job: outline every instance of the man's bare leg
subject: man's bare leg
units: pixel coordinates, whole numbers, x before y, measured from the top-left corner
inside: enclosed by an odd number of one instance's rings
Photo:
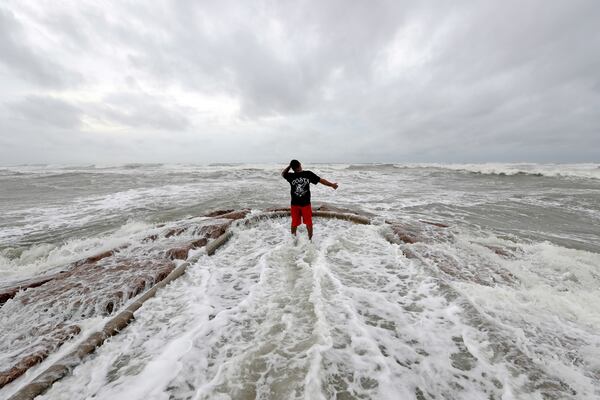
[[[296,236],[297,227],[296,226],[292,226],[291,228],[291,232],[293,236]]]
[[[309,240],[312,240],[313,230],[313,229],[312,225],[308,225],[306,226],[307,228],[308,236]]]

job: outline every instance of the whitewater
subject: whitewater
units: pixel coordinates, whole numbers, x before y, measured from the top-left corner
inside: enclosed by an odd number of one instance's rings
[[[297,241],[289,235],[289,218],[264,219],[254,224],[233,224],[231,239],[211,257],[202,247],[191,251],[186,274],[165,287],[136,312],[134,321],[38,398],[47,399],[587,399],[600,398],[600,164],[308,164],[303,167],[339,185],[337,192],[321,185],[312,186],[313,206],[328,205],[370,217],[372,225],[357,225],[349,221],[315,218],[315,238],[310,243],[302,227]],[[28,165],[0,167],[0,288],[30,278],[55,273],[82,259],[119,247],[124,256],[139,257],[145,238],[184,224],[205,224],[207,212],[222,209],[250,209],[250,216],[289,204],[289,184],[278,175],[283,166],[271,164],[132,164],[124,165]],[[77,298],[57,305],[49,301],[38,305],[21,301],[31,289],[43,293],[44,285],[21,292],[0,307],[0,371],[7,369],[35,337],[34,328],[41,318],[46,324],[77,323],[81,330],[43,361],[0,390],[0,398],[8,398],[106,322],[116,311],[90,315],[73,306]],[[406,227],[418,240],[399,240],[391,222]],[[154,258],[149,246],[144,256]]]

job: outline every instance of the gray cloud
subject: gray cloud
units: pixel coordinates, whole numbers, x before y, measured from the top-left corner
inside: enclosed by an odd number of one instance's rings
[[[0,7],[0,63],[17,75],[35,84],[44,87],[59,88],[78,83],[82,79],[79,75],[68,70],[62,66],[49,59],[43,54],[37,52],[27,45],[23,36],[23,28],[21,24],[10,11],[5,10]]]
[[[115,40],[125,40],[133,49],[131,59],[135,66],[153,74],[156,79],[170,79],[201,90],[219,90],[240,96],[244,113],[251,115],[283,114],[309,110],[322,95],[322,90],[335,70],[339,70],[346,79],[364,80],[369,78],[374,57],[389,40],[403,19],[404,8],[397,2],[369,4],[365,3],[331,2],[320,4],[267,2],[257,10],[251,5],[227,3],[222,8],[209,7],[205,4],[193,2],[178,2],[172,11],[160,13],[150,10],[137,15],[140,24],[150,21],[158,28],[154,34],[130,34],[118,22],[110,28]]]
[[[190,124],[190,122],[182,110],[164,105],[160,100],[143,94],[136,94],[123,93],[119,94],[113,94],[102,99],[101,102],[90,104],[85,108],[91,117],[101,120],[109,124],[116,124],[134,128],[147,128],[159,130],[174,131],[186,129]]]
[[[290,152],[314,161],[584,161],[599,160],[593,149],[600,148],[600,80],[600,35],[597,28],[600,3],[590,0],[550,3],[539,0],[524,3],[513,0],[497,3],[460,1],[444,4],[429,2],[264,1],[256,3],[178,1],[144,7],[119,1],[105,5],[82,1],[74,7],[33,8],[11,0],[0,8],[0,55],[6,70],[0,81],[8,89],[0,98],[7,106],[1,117],[18,132],[41,132],[45,129],[69,129],[69,143],[61,157],[68,161],[70,151],[90,139],[83,120],[118,126],[127,132],[115,142],[110,133],[95,132],[99,149],[114,146],[111,155],[127,161],[185,161],[175,155],[188,154],[191,162],[202,156],[209,161],[274,161]],[[238,111],[228,111],[221,97],[239,105]],[[144,153],[131,152],[143,140]],[[19,147],[19,139],[9,139],[13,149]],[[151,155],[158,159],[126,159]],[[78,84],[75,95],[68,90]]]
[[[7,104],[7,108],[11,111],[14,116],[21,118],[27,121],[31,121],[42,126],[49,126],[59,128],[78,128],[81,122],[82,110],[64,101],[50,97],[44,96],[29,96],[17,102]]]

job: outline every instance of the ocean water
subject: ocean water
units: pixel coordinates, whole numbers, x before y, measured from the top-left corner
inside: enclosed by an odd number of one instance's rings
[[[308,242],[303,227],[296,242],[289,235],[289,219],[266,220],[254,226],[234,227],[234,237],[211,258],[198,249],[187,273],[160,292],[136,313],[136,320],[41,397],[45,399],[474,399],[600,399],[600,164],[551,165],[529,164],[424,165],[376,164],[368,165],[308,164],[304,167],[340,185],[338,191],[319,185],[312,187],[313,205],[327,204],[371,215],[376,224],[361,227],[344,221],[315,219],[315,240]],[[289,204],[289,184],[278,175],[283,166],[235,164],[199,165],[132,164],[75,166],[48,165],[0,167],[0,285],[53,272],[79,259],[131,243],[155,231],[158,225],[174,223],[217,209],[249,208],[255,211]],[[424,220],[444,223],[450,227],[416,244],[391,243],[386,220],[414,224]],[[0,391],[0,398],[8,397],[76,344],[75,338],[42,364]],[[29,328],[0,307],[0,339]],[[104,323],[102,316],[80,321],[84,336]],[[0,370],[5,369],[6,358],[0,355]],[[11,343],[0,343],[0,348],[9,349]]]

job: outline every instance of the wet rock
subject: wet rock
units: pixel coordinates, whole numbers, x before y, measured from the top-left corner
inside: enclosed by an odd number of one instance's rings
[[[324,211],[334,212],[347,213],[354,213],[350,210],[341,208],[342,207],[337,207],[325,204],[323,204],[319,206],[314,208],[315,210]]]
[[[413,250],[409,248],[403,248],[402,251],[405,257],[411,259],[418,259],[419,257],[417,253]]]
[[[187,259],[189,251],[191,250],[191,246],[188,246],[184,247],[180,247],[169,249],[166,253],[166,257],[172,260],[176,259],[183,260]]]
[[[80,326],[74,325],[69,326],[59,326],[49,335],[44,343],[44,346],[38,349],[22,358],[13,366],[6,370],[0,371],[0,388],[15,380],[26,372],[30,368],[42,362],[53,351],[65,342],[81,332]]]
[[[361,210],[357,210],[335,206],[328,204],[322,204],[318,206],[313,206],[313,212],[319,211],[336,213],[357,215],[367,217],[372,217],[375,215]],[[290,212],[290,207],[288,206],[286,207],[271,207],[264,210],[264,211],[269,212]]]
[[[1,288],[0,289],[0,304],[4,303],[15,296],[19,291],[38,287],[67,273],[66,271],[62,271],[55,274],[48,275],[43,277],[35,278],[11,283]]]
[[[451,232],[445,229],[447,226],[442,224],[424,221],[384,221],[389,224],[393,233],[392,237],[388,237],[388,240],[397,243],[405,243],[409,244],[420,243],[449,242],[453,240],[453,236]]]
[[[143,239],[142,242],[145,243],[156,241],[158,239],[158,235],[157,234],[153,234]]]
[[[137,244],[131,246],[128,252],[119,252],[120,248],[103,252],[71,264],[68,271],[40,278],[17,282],[11,286],[0,288],[0,300],[5,301],[11,297],[15,300],[5,303],[0,309],[3,326],[27,327],[27,329],[0,329],[0,351],[4,354],[10,354],[3,359],[0,368],[0,386],[12,381],[24,373],[27,369],[43,360],[71,337],[80,332],[76,322],[99,315],[112,315],[118,313],[129,300],[146,291],[158,282],[166,278],[175,269],[174,259],[187,259],[190,250],[207,245],[209,240],[218,238],[225,233],[234,220],[246,217],[249,210],[225,210],[217,213],[219,217],[213,224],[186,222],[165,229],[160,235],[154,234],[143,239]]]
[[[186,260],[188,257],[191,250],[201,247],[206,245],[208,241],[206,238],[202,238],[193,241],[187,245],[179,247],[174,248],[167,250],[166,255],[167,258],[173,260],[177,259],[182,260]]]
[[[202,247],[206,245],[208,241],[206,238],[202,238],[191,242],[192,249],[193,248],[197,248]]]
[[[200,236],[203,236],[207,238],[215,239],[222,235],[227,229],[231,223],[231,221],[227,222],[210,225],[205,225],[198,228],[198,229],[194,232]]]
[[[248,209],[243,209],[245,210],[234,211],[220,215],[219,218],[224,218],[234,220],[242,219],[246,217],[246,215],[251,211]]]
[[[21,288],[17,287],[15,288],[11,288],[0,290],[0,304],[4,303],[15,296],[16,294],[20,289]]]
[[[420,220],[420,222],[431,225],[436,226],[442,228],[447,228],[450,226],[439,222],[435,222],[423,220]]]
[[[169,230],[168,230],[164,237],[167,238],[169,238],[173,236],[178,236],[182,234],[186,229],[187,228],[173,228]]]
[[[114,255],[116,250],[109,250],[87,258],[83,260],[76,262],[75,265],[76,266],[84,264],[93,263],[97,262],[103,259],[111,256]]]
[[[395,236],[399,241],[404,243],[413,244],[418,242],[422,242],[426,241],[426,238],[422,236],[422,232],[420,232],[415,228],[408,225],[396,223],[390,226]]]
[[[519,281],[514,275],[500,265],[485,258],[477,258],[473,256],[472,262],[461,262],[453,255],[434,245],[440,243],[453,243],[455,239],[451,231],[447,230],[445,224],[431,223],[427,221],[386,221],[390,226],[390,231],[384,235],[390,242],[402,245],[401,249],[407,258],[419,259],[454,280],[465,281],[487,286],[493,286],[499,283],[511,285],[515,284]],[[510,253],[506,253],[500,248],[494,248],[495,253],[507,257]]]
[[[504,258],[514,258],[514,255],[511,250],[497,246],[489,245],[483,245],[487,248],[492,251],[496,254]]]
[[[225,210],[215,210],[204,215],[207,217],[216,217],[236,211],[233,209],[227,209]]]
[[[290,211],[290,207],[271,207],[273,208],[268,208],[264,210],[267,212],[275,212]]]
[[[352,214],[365,216],[369,217],[374,215],[373,214],[355,210],[347,208],[340,207],[327,204],[323,204],[319,206],[314,208],[313,207],[313,211],[322,211],[339,213],[348,214]]]
[[[412,244],[416,243],[420,241],[418,237],[405,232],[397,231],[395,229],[396,236],[399,240],[405,243]]]
[[[5,304],[2,309],[4,318],[10,319],[15,326],[28,326],[27,331],[0,332],[1,347],[3,352],[8,350],[3,347],[9,346],[14,355],[4,360],[5,370],[0,373],[0,382],[9,382],[22,374],[30,367],[40,362],[72,336],[80,332],[78,327],[64,328],[68,324],[75,324],[80,320],[99,315],[109,315],[117,311],[130,299],[148,289],[155,283],[165,278],[175,267],[173,262],[149,253],[137,259],[121,257],[106,257],[101,260],[76,266],[70,271],[48,282],[40,287],[17,293],[13,301]]]

